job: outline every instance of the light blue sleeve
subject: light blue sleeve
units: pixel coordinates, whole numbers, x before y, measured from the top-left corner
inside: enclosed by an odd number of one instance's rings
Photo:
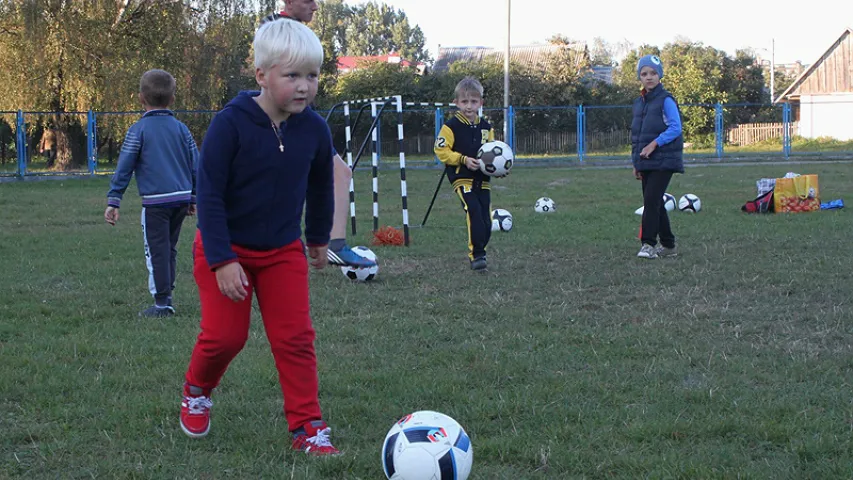
[[[108,205],[114,207],[119,208],[124,193],[128,187],[137,163],[141,149],[142,144],[142,140],[138,132],[138,123],[132,126],[128,131],[126,135],[120,152],[117,166],[110,183],[110,189],[107,195]]]
[[[659,147],[660,146],[670,143],[682,134],[682,126],[679,111],[676,102],[670,97],[664,98],[663,109],[664,122],[665,122],[668,128],[655,139]]]
[[[196,178],[198,165],[199,153],[196,143],[187,126],[182,124],[184,133],[184,140],[187,146],[189,167],[191,171],[192,187],[191,203],[196,204]]]

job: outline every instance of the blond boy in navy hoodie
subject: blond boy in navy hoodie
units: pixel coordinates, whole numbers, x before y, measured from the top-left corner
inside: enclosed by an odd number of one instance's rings
[[[183,431],[191,437],[204,437],[210,429],[211,392],[248,339],[253,293],[257,295],[261,314],[279,375],[287,423],[293,435],[291,448],[315,455],[332,455],[340,453],[329,440],[330,429],[322,419],[318,398],[318,377],[314,344],[315,334],[309,313],[308,266],[302,236],[302,214],[305,210],[305,239],[312,267],[325,267],[334,207],[331,133],[323,118],[309,108],[317,92],[323,49],[316,35],[301,23],[282,19],[261,24],[253,42],[256,77],[261,92],[242,92],[214,117],[203,142],[198,174],[198,205],[199,227],[194,244],[194,273],[201,301],[201,328],[186,375],[180,421]]]

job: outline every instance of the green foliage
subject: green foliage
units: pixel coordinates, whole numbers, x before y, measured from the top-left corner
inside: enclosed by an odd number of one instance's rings
[[[258,14],[252,8],[272,8],[272,1],[254,2],[247,0],[211,0],[189,4],[181,2],[57,2],[46,0],[30,0],[23,2],[0,2],[0,110],[24,109],[65,112],[93,110],[100,111],[133,111],[141,109],[136,96],[140,74],[151,68],[162,68],[173,74],[177,82],[176,109],[215,109],[252,79],[244,68]],[[58,169],[65,169],[80,165],[85,161],[85,151],[78,151],[73,147],[81,143],[76,137],[82,126],[78,116],[61,115],[57,118],[58,134]],[[98,134],[101,139],[121,138],[134,117],[125,116],[100,125]]]
[[[685,138],[689,142],[700,146],[713,141],[714,121],[713,106],[685,106],[691,104],[741,103],[768,103],[764,96],[764,75],[761,68],[757,66],[754,55],[745,51],[737,51],[734,57],[701,43],[680,40],[660,48],[654,46],[644,45],[626,55],[615,77],[618,90],[611,95],[629,103],[635,98],[640,87],[636,77],[636,65],[641,56],[649,54],[660,55],[664,65],[663,84],[675,97],[681,106],[682,120]],[[776,113],[774,109],[757,106],[726,111],[726,122],[741,123],[752,121],[774,121]]]
[[[405,13],[401,10],[397,10],[383,3],[369,2],[353,6],[348,13],[346,25],[346,41],[343,47],[344,54],[351,56],[381,55],[393,52],[399,53],[402,57],[412,61],[429,61],[428,51],[424,50],[425,38],[419,26],[411,27]]]
[[[615,65],[615,61],[612,53],[606,41],[600,37],[595,37],[592,42],[593,44],[590,50],[590,60],[593,65],[597,65],[608,66]]]
[[[410,99],[417,94],[418,84],[421,78],[409,69],[385,62],[372,62],[362,68],[340,77],[333,95],[341,99],[356,99],[400,94]],[[321,99],[325,105],[330,103],[328,99]]]

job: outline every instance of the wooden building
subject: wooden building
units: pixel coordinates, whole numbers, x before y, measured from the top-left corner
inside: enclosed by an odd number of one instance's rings
[[[829,137],[841,140],[853,140],[853,28],[847,28],[830,47],[783,92],[776,102],[787,102],[792,104],[794,115],[793,121],[799,121],[799,135],[808,138]]]

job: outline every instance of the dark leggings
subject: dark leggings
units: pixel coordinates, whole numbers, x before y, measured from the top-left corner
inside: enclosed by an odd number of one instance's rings
[[[669,218],[663,202],[663,196],[673,175],[673,171],[641,171],[644,203],[640,236],[642,243],[656,246],[658,238],[665,248],[673,248],[675,244],[675,237],[671,229]]]

